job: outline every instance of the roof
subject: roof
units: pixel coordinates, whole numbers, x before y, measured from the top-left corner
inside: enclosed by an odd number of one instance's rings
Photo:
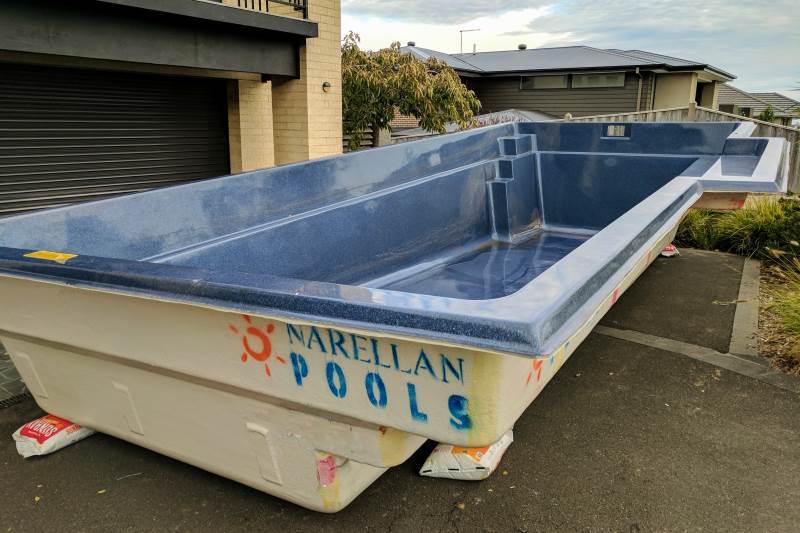
[[[736,76],[711,65],[702,62],[683,59],[656,53],[639,50],[621,50],[609,49],[623,54],[654,62],[662,62],[670,68],[677,69],[697,69],[701,68],[710,70],[729,79],[735,79]]]
[[[451,67],[456,70],[468,72],[483,72],[479,68],[456,57],[456,56],[424,48],[413,46],[401,47],[401,52],[406,53],[410,53],[423,60],[426,60],[431,57],[442,61],[446,63]]]
[[[736,78],[732,75],[708,64],[637,50],[626,51],[613,49],[601,49],[582,45],[572,46],[458,54],[448,54],[415,46],[402,47],[401,51],[415,55],[423,60],[432,57],[443,61],[456,70],[465,73],[479,75],[494,75],[506,73],[577,70],[630,69],[636,68],[673,70],[700,69],[707,69],[727,80]]]
[[[748,107],[754,115],[760,113],[765,110],[768,106],[772,105],[776,115],[782,117],[789,116],[793,116],[793,111],[789,111],[792,105],[800,105],[800,102],[795,101],[790,98],[774,93],[749,93],[745,91],[728,84],[721,84],[718,99],[720,105],[735,105],[741,107]],[[784,105],[785,100],[789,102],[789,106]]]
[[[507,110],[483,114],[473,117],[478,127],[509,122],[545,122],[554,120],[554,117],[544,113],[536,111],[530,111],[514,109]],[[393,137],[411,137],[431,134],[432,133],[421,127],[401,129],[396,136],[393,131]],[[445,129],[447,133],[455,132],[460,130],[460,126],[454,122],[445,123]]]
[[[800,110],[800,101],[795,100],[775,92],[753,92],[752,95],[771,104],[774,108],[786,111],[795,111]]]
[[[471,54],[453,54],[459,60],[467,61],[485,72],[494,72],[587,69],[650,66],[652,62],[586,46],[572,46],[568,47],[546,48],[475,53]]]

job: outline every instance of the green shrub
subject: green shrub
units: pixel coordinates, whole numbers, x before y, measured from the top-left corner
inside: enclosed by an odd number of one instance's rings
[[[779,198],[772,196],[754,197],[741,210],[718,212],[699,209],[691,209],[681,222],[676,238],[677,244],[705,249],[717,249],[749,256],[759,256],[771,259],[781,257],[789,259],[800,256],[800,200],[790,197]]]
[[[720,215],[716,212],[704,209],[692,209],[687,212],[678,229],[675,240],[677,245],[708,250],[716,250],[719,239],[716,222]]]
[[[800,340],[800,260],[796,257],[789,260],[782,259],[780,262],[783,267],[783,272],[786,282],[786,290],[777,297],[777,306],[776,311],[786,329]]]
[[[725,248],[730,251],[749,256],[766,254],[770,250],[778,251],[796,256],[797,246],[791,243],[800,239],[800,202],[793,199],[778,199],[774,197],[756,197],[743,208],[722,214],[717,221],[717,229]]]

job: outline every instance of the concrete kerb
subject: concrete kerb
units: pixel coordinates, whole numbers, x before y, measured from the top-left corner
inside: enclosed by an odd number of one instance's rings
[[[766,359],[759,357],[758,346],[759,293],[760,287],[760,261],[748,257],[744,263],[734,319],[730,345],[728,352],[736,355],[745,356],[755,362],[767,364]]]

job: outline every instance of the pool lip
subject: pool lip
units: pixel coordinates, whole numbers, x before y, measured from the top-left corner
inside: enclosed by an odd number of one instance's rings
[[[21,277],[116,293],[250,313],[255,315],[317,323],[337,328],[373,331],[379,334],[408,338],[492,352],[530,357],[545,357],[559,347],[574,329],[588,320],[596,304],[626,276],[629,263],[653,251],[646,249],[663,233],[665,225],[676,225],[681,216],[705,191],[743,191],[771,192],[785,190],[788,167],[788,145],[783,139],[768,139],[752,176],[725,176],[713,165],[697,176],[685,172],[651,194],[513,294],[493,299],[469,300],[243,272],[215,271],[196,267],[79,255],[62,264],[44,259],[24,257],[31,249],[0,247],[0,276]],[[741,139],[753,131],[745,125],[738,125],[727,139]],[[599,152],[606,156],[630,156],[635,154]],[[489,126],[507,129],[509,125]]]
[[[651,213],[650,226],[689,207],[700,195],[702,188],[693,180],[676,178],[578,247],[542,274],[511,295],[487,300],[466,300],[362,287],[235,272],[212,272],[198,268],[78,255],[63,264],[23,256],[32,251],[0,247],[0,275],[35,279],[134,296],[208,306],[289,320],[309,321],[335,327],[374,331],[385,335],[426,340],[473,349],[533,357],[546,355],[563,340],[564,334],[542,332],[548,321],[564,304],[564,298],[574,294],[598,274],[595,268],[575,268],[589,255],[602,264],[613,265],[620,252],[612,243],[632,242],[637,236],[623,237],[625,227],[629,233],[641,233],[640,213]],[[589,314],[588,301],[572,301],[576,315]],[[676,206],[675,195],[678,191],[686,197]],[[615,269],[611,276],[622,277],[625,273]],[[630,250],[625,259],[639,250]]]

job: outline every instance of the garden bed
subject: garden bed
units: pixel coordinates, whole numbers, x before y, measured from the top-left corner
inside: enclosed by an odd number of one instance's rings
[[[795,197],[759,196],[750,198],[743,209],[725,212],[694,209],[687,213],[678,231],[676,242],[680,245],[709,250],[727,251],[763,260],[759,308],[759,354],[770,359],[774,367],[800,376],[800,242],[800,201]]]
[[[790,296],[792,284],[787,278],[786,271],[775,265],[766,263],[761,272],[761,286],[759,296],[759,326],[758,330],[759,346],[759,354],[771,360],[771,366],[793,374],[800,375],[800,341],[795,333],[786,324],[785,312],[782,312],[782,303]]]

